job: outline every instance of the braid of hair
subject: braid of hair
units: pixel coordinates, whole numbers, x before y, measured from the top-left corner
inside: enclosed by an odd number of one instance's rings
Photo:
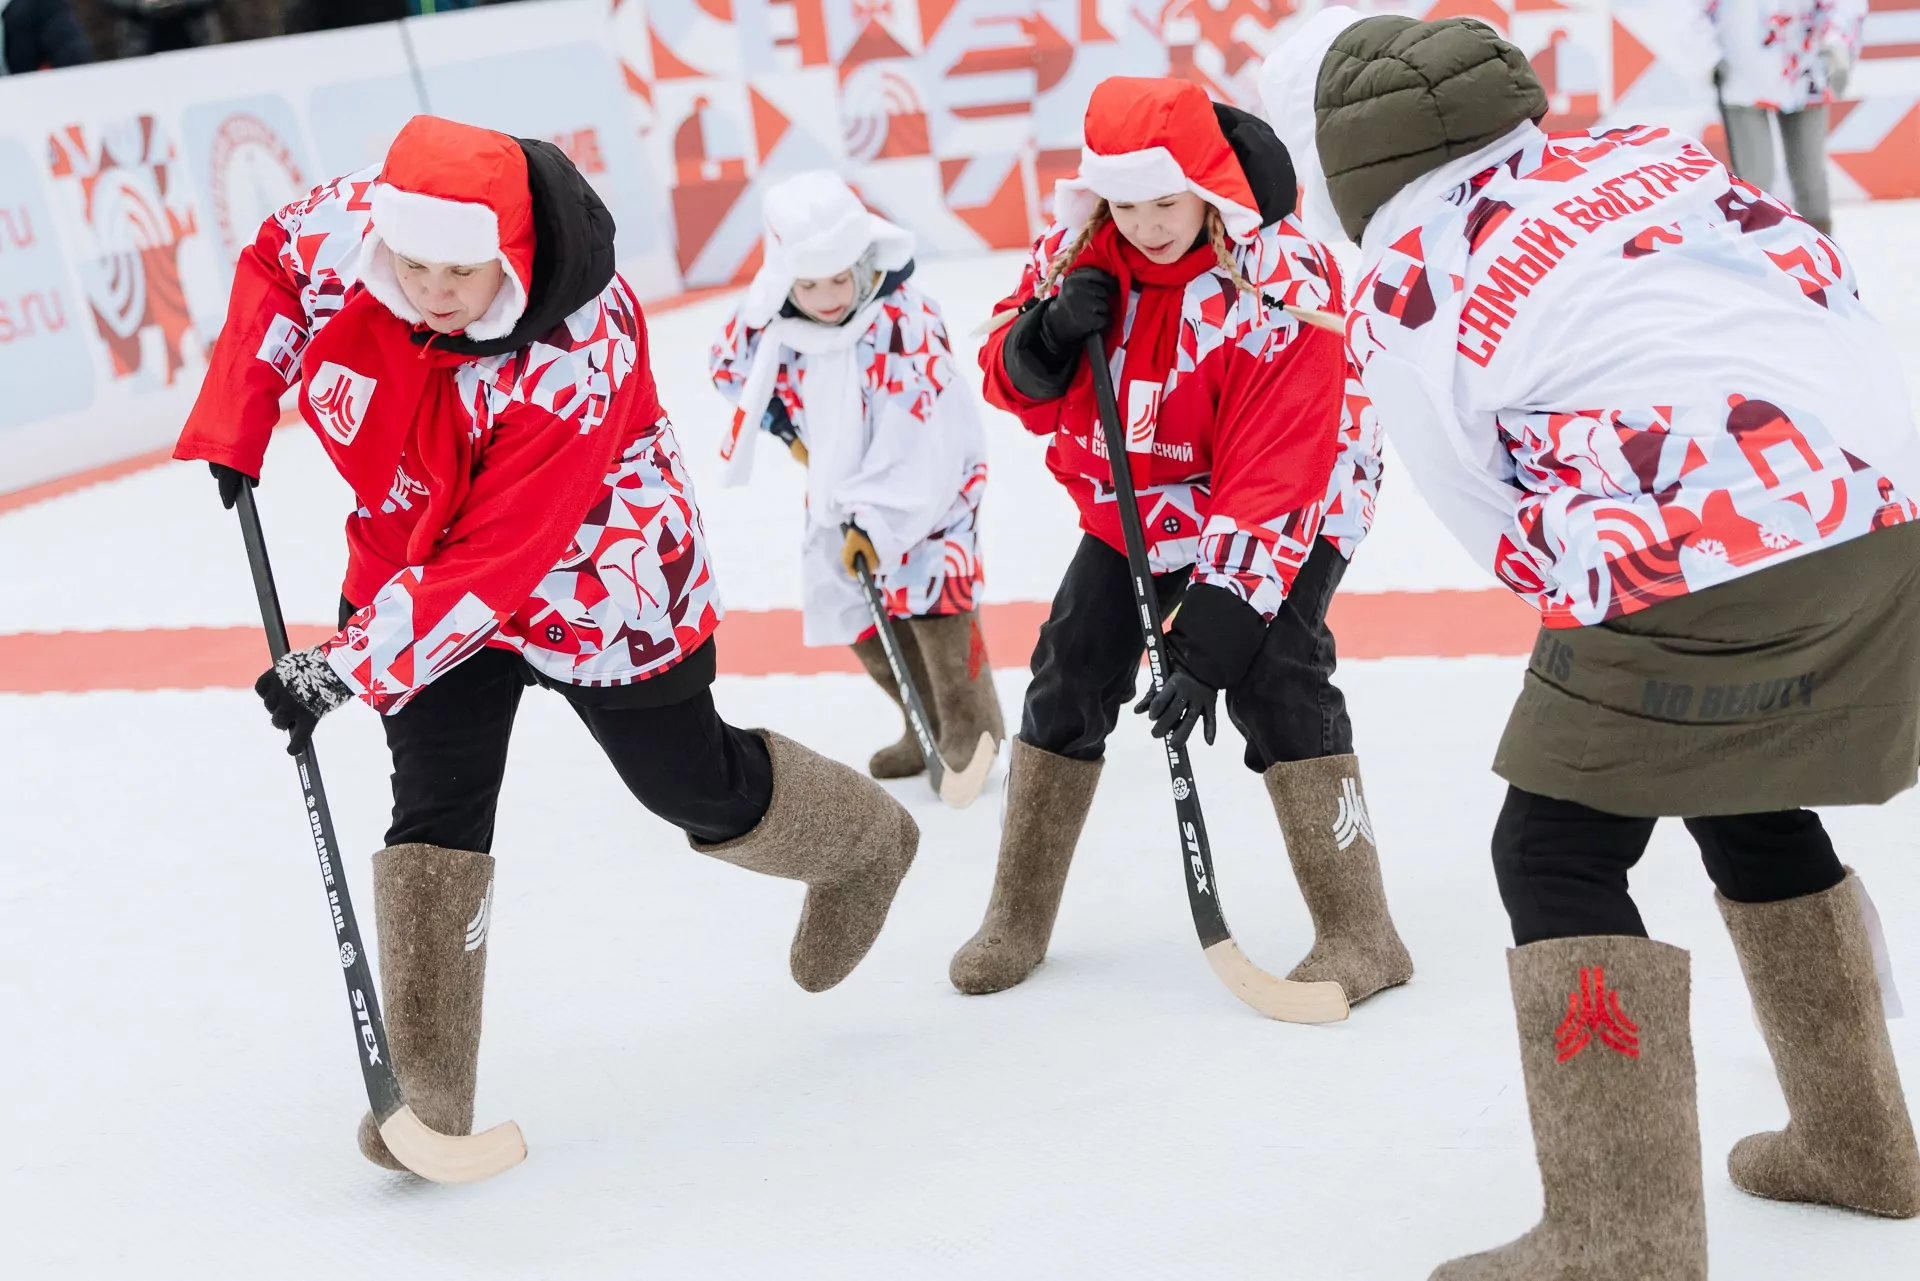
[[[1039,297],[1050,296],[1068,269],[1090,242],[1101,226],[1111,219],[1107,201],[1103,198],[1098,200],[1082,228],[1053,260],[1035,295]]]
[[[1036,287],[1033,297],[1040,300],[1051,296],[1068,269],[1090,242],[1102,224],[1110,220],[1110,212],[1105,199],[1099,199],[1084,225],[1052,260],[1045,275]],[[992,315],[975,333],[984,336],[997,331],[1021,314],[1019,309],[1011,309]]]
[[[1206,232],[1218,266],[1241,292],[1256,292],[1253,285],[1246,279],[1239,269],[1227,237],[1223,219],[1217,209],[1209,205],[1206,215]]]

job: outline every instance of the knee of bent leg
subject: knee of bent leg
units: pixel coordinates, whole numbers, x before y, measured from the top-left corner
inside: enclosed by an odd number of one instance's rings
[[[1705,868],[1720,893],[1731,901],[1752,903],[1781,901],[1828,890],[1845,878],[1845,871],[1816,812],[1803,809],[1770,813],[1721,816],[1684,820],[1700,849]]]

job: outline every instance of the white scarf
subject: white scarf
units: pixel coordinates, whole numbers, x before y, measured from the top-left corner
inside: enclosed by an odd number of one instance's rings
[[[829,326],[797,317],[776,317],[760,334],[728,439],[722,446],[723,485],[744,485],[750,477],[753,447],[786,350],[807,356],[802,393],[806,404],[804,442],[808,451],[808,504],[810,524],[837,528],[844,516],[834,499],[835,491],[859,469],[866,449],[863,377],[855,349],[880,315],[883,299],[877,295],[844,324]]]

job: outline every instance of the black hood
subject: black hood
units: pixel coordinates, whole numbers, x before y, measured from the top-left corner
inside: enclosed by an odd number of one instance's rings
[[[472,357],[500,355],[523,347],[560,326],[564,319],[600,295],[615,277],[614,218],[585,178],[558,147],[543,140],[517,139],[527,160],[535,245],[528,306],[510,333],[495,339],[477,341],[463,334],[446,337],[416,331],[414,340],[425,343],[431,337],[435,349]]]
[[[1255,115],[1228,105],[1215,103],[1214,111],[1221,130],[1239,161],[1255,197],[1263,226],[1271,226],[1294,212],[1298,196],[1298,184],[1289,153],[1269,124]]]

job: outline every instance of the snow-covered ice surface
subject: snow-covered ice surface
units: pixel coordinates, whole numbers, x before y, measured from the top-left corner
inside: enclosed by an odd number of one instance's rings
[[[786,952],[802,891],[702,858],[631,800],[562,702],[537,690],[524,702],[502,807],[478,1122],[518,1119],[532,1149],[525,1165],[475,1188],[434,1187],[366,1165],[352,1143],[363,1097],[293,771],[250,694],[234,691],[0,697],[0,1099],[0,1276],[11,1278],[609,1278],[1279,1278],[1419,1281],[1440,1260],[1507,1240],[1536,1220],[1539,1197],[1504,970],[1505,928],[1485,850],[1502,786],[1486,768],[1520,677],[1520,660],[1401,660],[1343,666],[1390,894],[1420,974],[1331,1028],[1269,1024],[1242,1007],[1207,972],[1186,913],[1162,758],[1132,717],[1115,737],[1048,962],[1025,986],[991,998],[961,998],[945,982],[948,955],[976,928],[992,877],[997,806],[945,811],[918,780],[891,786],[922,822],[921,854],[877,948],[840,989],[810,997],[786,977]],[[1783,1122],[1783,1107],[1705,876],[1680,825],[1663,823],[1634,883],[1654,936],[1689,948],[1714,1276],[1902,1281],[1920,1273],[1920,1226],[1761,1202],[1732,1189],[1722,1162],[1738,1136]],[[171,466],[0,517],[0,631],[254,623],[237,537],[200,469]],[[701,383],[705,337],[725,303],[705,303],[655,321],[656,367],[692,458],[729,602],[755,608],[791,605],[800,477],[774,449],[750,489],[720,491],[707,464],[722,409]],[[1264,794],[1227,727],[1199,769],[1228,914],[1250,956],[1284,973],[1311,937]],[[1046,598],[1072,545],[1071,517],[1029,442],[996,418],[987,529],[993,600]],[[260,496],[291,616],[324,621],[337,589],[342,492],[299,433],[282,434]],[[898,729],[882,697],[858,677],[722,678],[715,693],[730,720],[779,729],[854,764]],[[1910,1007],[1920,992],[1919,798],[1827,814],[1837,846],[1873,889]],[[367,859],[385,826],[387,762],[374,718],[348,708],[318,738],[357,902],[371,929]],[[1406,486],[1389,480],[1379,528],[1348,581],[1354,589],[1485,586]],[[1920,206],[1843,209],[1840,227],[1880,308],[1920,356]],[[1008,257],[925,269],[956,330],[972,328],[1013,272]],[[1904,1076],[1920,1089],[1920,1026],[1891,1025]],[[1001,673],[1001,696],[1015,718],[1023,676]]]

